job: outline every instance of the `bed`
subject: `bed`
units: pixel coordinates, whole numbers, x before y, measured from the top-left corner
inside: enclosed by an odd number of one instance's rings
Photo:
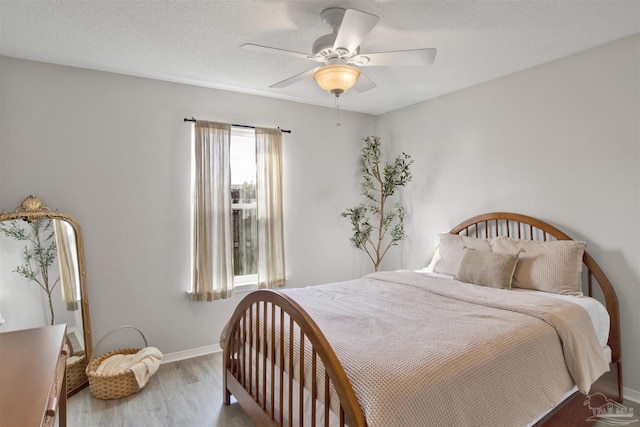
[[[594,259],[584,250],[585,242],[575,241],[554,226],[522,214],[495,212],[472,217],[440,236],[440,245],[432,262],[424,270],[375,273],[352,281],[279,291],[259,290],[242,299],[222,333],[225,404],[230,404],[232,395],[259,426],[308,426],[479,425],[578,425],[592,414],[585,397],[595,395],[621,402],[622,394],[618,301],[612,285]]]

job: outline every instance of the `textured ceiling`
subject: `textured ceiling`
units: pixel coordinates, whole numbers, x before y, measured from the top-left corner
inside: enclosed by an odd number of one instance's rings
[[[334,105],[333,97],[316,86],[311,78],[282,89],[270,89],[269,85],[314,67],[315,63],[302,59],[240,49],[242,43],[254,43],[308,53],[315,39],[331,30],[321,22],[320,11],[335,6],[358,9],[380,16],[380,21],[361,45],[361,53],[432,47],[438,48],[435,64],[428,67],[367,67],[362,71],[379,86],[362,94],[351,90],[340,98],[341,108],[376,115],[515,72],[596,46],[640,31],[640,1],[601,0],[591,1],[544,0],[478,1],[258,1],[111,1],[105,0],[75,1],[0,1],[0,51],[1,55],[261,95],[330,107]]]

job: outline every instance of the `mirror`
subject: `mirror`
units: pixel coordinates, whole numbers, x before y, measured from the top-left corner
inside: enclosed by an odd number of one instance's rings
[[[67,323],[67,343],[70,349],[67,359],[67,394],[71,395],[88,385],[85,369],[92,356],[92,345],[82,232],[79,224],[72,216],[58,211],[51,212],[37,196],[30,195],[13,212],[1,211],[0,216],[0,333],[63,323]]]

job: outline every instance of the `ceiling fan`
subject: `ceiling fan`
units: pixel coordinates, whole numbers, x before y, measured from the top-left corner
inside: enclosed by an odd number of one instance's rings
[[[321,12],[322,22],[332,27],[332,32],[320,37],[314,42],[311,55],[304,53],[250,43],[244,44],[240,48],[258,51],[280,54],[304,59],[325,64],[288,78],[270,86],[272,88],[281,88],[289,86],[308,77],[312,76],[319,86],[337,97],[353,87],[359,93],[376,87],[376,84],[359,71],[359,67],[372,66],[382,66],[431,65],[434,61],[437,49],[431,48],[369,53],[360,53],[360,45],[379,20],[378,16],[354,9],[348,9],[332,7]]]

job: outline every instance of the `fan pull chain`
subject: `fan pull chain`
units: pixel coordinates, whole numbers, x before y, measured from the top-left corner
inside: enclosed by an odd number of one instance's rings
[[[335,107],[337,111],[337,120],[336,125],[337,127],[341,126],[340,117],[339,101],[339,97],[337,95],[335,98]]]

